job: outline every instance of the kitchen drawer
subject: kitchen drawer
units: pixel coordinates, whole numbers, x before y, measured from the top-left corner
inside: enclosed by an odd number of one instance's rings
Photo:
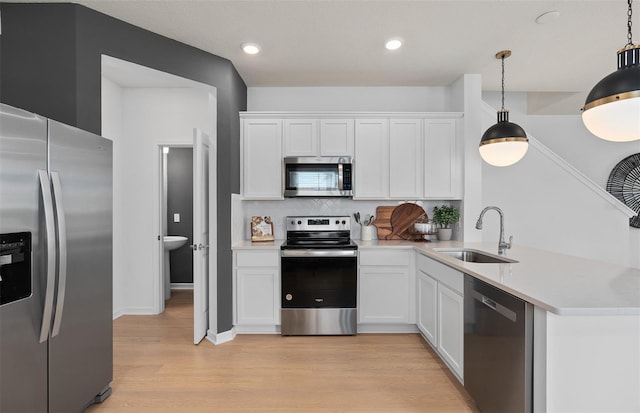
[[[262,251],[258,252],[254,251],[236,251],[236,267],[279,267],[280,255],[279,251]]]
[[[417,265],[418,269],[457,292],[463,295],[463,290],[464,278],[463,273],[438,262],[428,257],[418,253]]]
[[[392,249],[367,249],[365,250],[360,250],[359,254],[360,258],[360,265],[391,266],[409,266],[413,250]]]

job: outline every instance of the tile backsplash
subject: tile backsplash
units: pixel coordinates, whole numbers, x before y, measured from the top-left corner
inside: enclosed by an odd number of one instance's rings
[[[250,222],[251,216],[270,216],[273,221],[276,240],[286,238],[285,220],[286,216],[301,216],[314,215],[327,216],[343,215],[351,217],[351,238],[360,240],[360,225],[356,223],[352,215],[358,211],[363,219],[367,214],[374,215],[378,206],[390,206],[397,205],[403,201],[373,201],[355,200],[344,198],[292,198],[281,201],[242,201],[235,194],[232,203],[232,224],[233,231],[240,231],[231,238],[234,242],[250,239]],[[431,218],[433,207],[449,201],[421,201],[421,205]],[[243,216],[242,223],[239,221]]]

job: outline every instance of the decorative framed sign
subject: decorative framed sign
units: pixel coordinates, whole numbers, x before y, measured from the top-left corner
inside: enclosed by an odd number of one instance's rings
[[[259,216],[251,216],[251,242],[274,241],[274,234],[273,223],[270,216],[265,216],[263,217]]]

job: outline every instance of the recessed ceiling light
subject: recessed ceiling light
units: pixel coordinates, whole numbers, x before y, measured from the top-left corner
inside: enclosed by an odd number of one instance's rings
[[[539,24],[547,24],[552,23],[559,18],[561,12],[557,11],[548,11],[538,16],[535,21]]]
[[[253,55],[259,53],[261,49],[259,45],[254,43],[243,43],[241,46],[243,51],[248,54]]]
[[[400,39],[394,38],[396,39],[390,39],[390,40],[386,42],[385,47],[389,50],[394,50],[399,49],[402,45],[402,40]]]

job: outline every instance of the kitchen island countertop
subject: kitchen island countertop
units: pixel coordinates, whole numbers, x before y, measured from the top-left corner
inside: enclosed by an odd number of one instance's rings
[[[452,249],[465,248],[475,249],[497,255],[497,243],[467,243],[454,241],[419,243],[407,241],[364,241],[356,240],[360,249],[379,248],[412,248],[418,252],[452,268],[475,277],[548,311],[560,315],[640,315],[640,269],[616,265],[598,261],[515,245],[507,252],[506,257],[519,262],[503,264],[465,262],[434,250],[440,248]]]

